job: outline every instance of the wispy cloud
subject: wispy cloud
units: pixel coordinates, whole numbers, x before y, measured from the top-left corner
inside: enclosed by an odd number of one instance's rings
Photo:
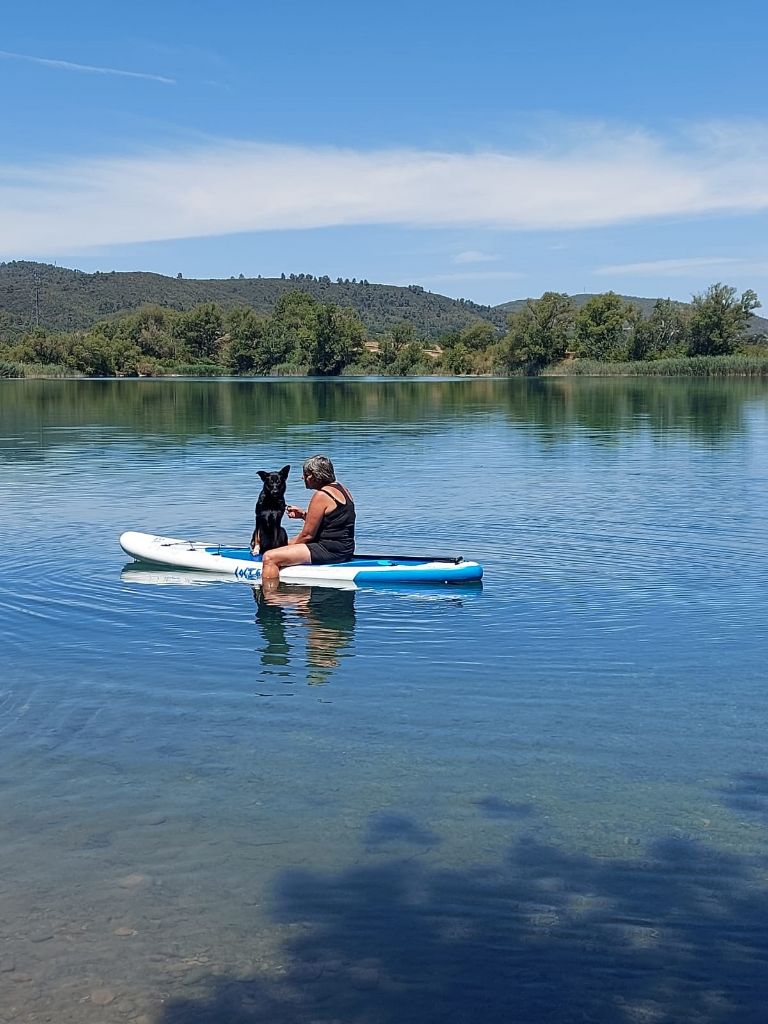
[[[768,125],[744,128],[745,144],[742,150],[732,130],[723,137],[714,132],[663,142],[638,132],[615,135],[592,133],[584,143],[570,142],[556,150],[464,153],[394,149],[374,151],[270,145],[214,140],[194,149],[122,158],[92,159],[41,166],[0,166],[0,253],[56,255],[83,247],[243,232],[376,224],[421,227],[469,226],[499,230],[569,230],[646,220],[768,210]]]
[[[176,84],[176,80],[170,77],[149,73],[131,71],[108,67],[86,65],[59,59],[45,58],[13,52],[0,50],[0,58],[12,59],[25,61],[61,70],[109,75],[154,81],[166,84]]]
[[[524,273],[516,271],[465,271],[467,272],[444,273],[427,276],[421,276],[420,280],[429,283],[468,282],[516,280],[526,277]]]
[[[687,276],[700,270],[716,270],[721,269],[726,272],[736,269],[756,272],[765,272],[768,263],[750,263],[741,259],[729,257],[692,257],[690,258],[666,259],[642,262],[601,266],[595,269],[594,274],[614,276],[621,275],[659,277]]]
[[[466,264],[473,264],[497,261],[497,256],[476,250],[468,250],[458,253],[452,257],[452,262],[459,265]]]

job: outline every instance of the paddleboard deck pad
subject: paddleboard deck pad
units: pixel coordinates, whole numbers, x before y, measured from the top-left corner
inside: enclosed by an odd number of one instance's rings
[[[281,582],[304,584],[336,583],[356,586],[380,583],[466,583],[482,579],[483,571],[481,564],[458,557],[361,555],[349,561],[326,565],[310,565],[292,566],[280,569]],[[123,550],[136,561],[157,565],[198,570],[231,576],[247,582],[260,583],[262,570],[261,557],[250,553],[248,548],[165,537],[128,530],[120,536],[119,542]]]

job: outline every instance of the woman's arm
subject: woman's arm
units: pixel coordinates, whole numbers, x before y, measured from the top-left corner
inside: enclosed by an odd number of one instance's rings
[[[313,496],[310,502],[304,518],[304,524],[300,532],[293,538],[288,541],[288,545],[303,544],[314,539],[325,513],[334,504],[329,496],[318,491]]]

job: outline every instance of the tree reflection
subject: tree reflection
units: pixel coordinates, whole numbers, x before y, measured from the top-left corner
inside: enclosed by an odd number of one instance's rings
[[[539,378],[523,381],[507,380],[505,397],[506,413],[516,423],[531,424],[543,441],[556,442],[564,440],[571,428],[580,428],[599,435],[600,443],[619,444],[627,433],[645,431],[656,437],[675,431],[710,440],[726,440],[745,429],[746,410],[749,403],[757,399],[765,401],[768,391],[763,382],[742,380],[676,379],[620,379]]]
[[[358,439],[360,444],[380,444],[380,430],[396,424],[423,436],[473,418],[501,413],[517,424],[528,424],[540,441],[557,444],[567,439],[570,428],[585,428],[600,435],[600,443],[617,443],[621,434],[648,430],[654,438],[672,430],[713,440],[726,439],[744,430],[747,406],[756,400],[766,401],[766,383],[752,379],[649,379],[521,378],[441,381],[387,380],[132,380],[6,381],[0,387],[0,435],[16,442],[0,446],[0,459],[36,462],[49,451],[75,443],[92,444],[94,430],[99,430],[99,445],[110,445],[134,438],[146,447],[188,444],[214,434],[273,444],[277,433],[288,428],[294,441],[302,440],[302,429],[314,440],[314,428],[321,423],[366,424]]]

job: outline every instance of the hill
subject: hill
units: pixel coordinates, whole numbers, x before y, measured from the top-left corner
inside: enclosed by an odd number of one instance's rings
[[[421,337],[434,338],[484,319],[503,331],[509,314],[521,310],[527,299],[517,299],[491,307],[426,291],[416,284],[405,287],[346,280],[333,282],[330,278],[299,274],[288,278],[181,279],[145,272],[101,272],[91,273],[22,260],[0,264],[0,332],[14,334],[26,331],[37,324],[53,332],[88,328],[98,321],[130,313],[145,305],[157,305],[184,311],[211,300],[228,310],[245,304],[264,314],[270,314],[279,298],[290,291],[301,290],[322,301],[355,308],[372,339],[379,338],[403,320],[412,324]],[[657,299],[623,296],[648,315]],[[751,334],[768,334],[768,319],[754,316],[750,330]],[[591,297],[589,293],[571,296],[578,309]]]
[[[406,287],[346,281],[332,282],[330,278],[296,274],[293,278],[242,278],[204,280],[173,278],[146,272],[87,273],[40,263],[18,261],[0,264],[0,325],[7,331],[20,332],[39,324],[48,330],[63,331],[86,328],[98,321],[130,313],[149,303],[179,310],[188,310],[203,302],[215,301],[226,310],[245,304],[267,315],[281,296],[299,289],[319,300],[355,308],[372,338],[380,336],[402,321],[411,322],[419,334],[429,338],[464,328],[482,318],[503,329],[506,323],[506,312],[464,300],[451,299],[414,285]]]

